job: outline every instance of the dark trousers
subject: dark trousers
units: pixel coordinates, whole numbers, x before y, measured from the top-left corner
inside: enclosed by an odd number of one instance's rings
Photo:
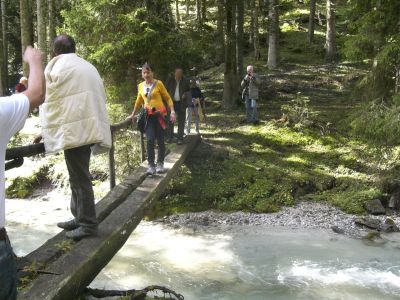
[[[176,114],[178,127],[178,131],[177,138],[179,139],[183,139],[186,119],[186,109],[183,105],[182,101],[175,101],[174,103],[174,107]],[[174,136],[174,123],[169,122],[168,131],[168,138],[172,139]]]
[[[17,295],[16,282],[17,284],[17,275],[16,264],[13,252],[8,238],[0,240],[0,300],[12,300],[16,299]],[[1,230],[5,233],[4,229],[0,229]]]
[[[90,172],[89,171],[89,167],[91,152],[91,145],[84,146],[70,149],[64,151],[65,159],[69,174],[71,190],[72,194],[71,199],[71,211],[77,223],[83,227],[96,228],[98,223],[96,217],[94,195]]]
[[[158,148],[158,154],[157,163],[164,163],[165,151],[165,145],[164,136],[165,132],[160,123],[157,116],[149,116],[147,120],[146,128],[147,148],[147,156],[148,162],[150,166],[155,166],[155,140],[157,140]]]

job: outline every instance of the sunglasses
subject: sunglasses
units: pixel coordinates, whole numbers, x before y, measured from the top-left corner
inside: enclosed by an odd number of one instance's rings
[[[150,88],[147,88],[146,91],[146,96],[145,94],[146,98],[147,98],[149,94],[150,90]]]

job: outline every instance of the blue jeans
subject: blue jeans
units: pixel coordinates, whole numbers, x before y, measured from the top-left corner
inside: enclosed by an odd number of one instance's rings
[[[17,276],[16,265],[13,252],[9,241],[0,241],[0,300],[15,300],[17,295],[16,285],[17,281]]]
[[[255,99],[246,99],[245,103],[246,109],[246,118],[248,122],[254,122],[258,121],[257,102]]]
[[[194,119],[196,132],[200,131],[199,130],[199,115],[198,108],[194,106],[189,106],[187,109],[187,132],[190,133],[192,124],[193,116],[194,113]]]
[[[159,121],[157,116],[149,116],[147,122],[146,127],[147,149],[147,154],[148,162],[150,166],[155,166],[155,142],[157,139],[158,150],[158,154],[157,163],[164,163],[165,151],[165,144],[164,137],[165,131],[162,127]]]

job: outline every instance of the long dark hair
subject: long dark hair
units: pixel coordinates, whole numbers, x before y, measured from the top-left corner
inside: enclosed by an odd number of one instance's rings
[[[143,63],[142,70],[144,69],[149,71],[154,72],[154,70],[153,66],[146,62],[144,65]]]

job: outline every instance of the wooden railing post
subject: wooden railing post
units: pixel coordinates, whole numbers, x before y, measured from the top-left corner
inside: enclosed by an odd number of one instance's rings
[[[115,154],[114,137],[114,133],[112,130],[111,135],[111,148],[109,152],[109,172],[110,190],[111,190],[115,187],[116,183],[116,179],[115,160]]]
[[[145,146],[144,139],[144,135],[141,131],[140,133],[140,137],[141,153],[141,162],[143,163],[146,159]]]

